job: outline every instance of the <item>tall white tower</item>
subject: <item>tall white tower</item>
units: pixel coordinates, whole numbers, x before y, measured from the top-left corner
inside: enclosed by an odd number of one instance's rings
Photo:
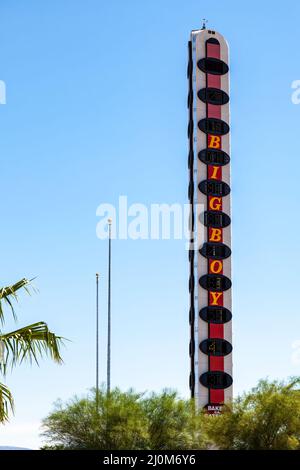
[[[189,198],[191,206],[190,224],[191,228],[191,244],[189,253],[190,271],[189,287],[190,295],[190,360],[191,364],[190,381],[191,396],[195,398],[198,407],[205,407],[209,413],[219,413],[222,409],[222,404],[232,400],[232,344],[231,281],[231,232],[230,167],[229,59],[228,46],[222,35],[212,30],[203,29],[192,31],[188,47],[189,51],[188,70],[189,92],[188,97],[189,119],[188,129],[189,145]]]

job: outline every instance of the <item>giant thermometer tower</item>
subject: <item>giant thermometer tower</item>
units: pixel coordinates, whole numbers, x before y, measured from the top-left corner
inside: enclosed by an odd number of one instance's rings
[[[188,47],[189,54],[188,67],[189,92],[188,96],[189,118],[188,132],[189,142],[189,198],[191,206],[190,226],[191,230],[191,242],[189,254],[190,270],[189,288],[190,294],[190,384],[191,394],[195,399],[198,408],[206,408],[208,413],[217,414],[222,411],[222,405],[232,400],[232,344],[231,283],[231,215],[230,190],[229,65],[228,46],[222,35],[214,31],[204,29],[192,31]]]

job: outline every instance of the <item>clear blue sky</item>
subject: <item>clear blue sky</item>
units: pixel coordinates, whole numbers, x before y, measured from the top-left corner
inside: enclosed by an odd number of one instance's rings
[[[299,289],[299,177],[300,173],[299,144],[300,107],[291,103],[291,82],[300,78],[298,50],[300,39],[299,22],[300,8],[296,1],[274,2],[253,1],[242,6],[238,1],[140,1],[54,0],[50,2],[10,0],[0,6],[0,78],[7,84],[7,104],[0,106],[1,204],[1,247],[2,285],[24,277],[35,277],[39,293],[30,297],[22,296],[18,309],[19,326],[44,319],[54,331],[72,340],[63,352],[65,364],[60,367],[44,360],[39,367],[22,366],[6,379],[16,398],[16,413],[10,425],[0,429],[0,445],[38,446],[38,425],[57,398],[67,399],[75,393],[85,393],[94,383],[94,277],[96,270],[105,275],[101,286],[101,380],[105,380],[106,251],[107,243],[96,239],[96,207],[103,202],[116,202],[120,194],[128,195],[129,203],[187,202],[187,111],[186,48],[190,30],[200,28],[202,17],[208,18],[210,27],[225,35],[231,48],[232,178],[233,223],[234,373],[236,394],[253,386],[261,376],[282,377],[299,374],[300,366],[291,361],[293,341],[300,340]],[[113,248],[113,322],[112,385],[140,390],[160,390],[164,387],[176,388],[184,396],[188,396],[188,264],[184,241],[115,241]]]

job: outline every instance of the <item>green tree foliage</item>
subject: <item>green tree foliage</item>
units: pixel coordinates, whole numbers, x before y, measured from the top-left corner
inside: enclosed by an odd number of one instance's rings
[[[148,421],[149,445],[150,449],[162,450],[191,449],[202,448],[206,445],[203,437],[202,426],[202,422],[198,420],[195,411],[194,402],[191,400],[184,400],[179,398],[176,392],[166,390],[159,394],[152,393],[149,398],[144,398],[143,405]]]
[[[202,416],[201,419],[211,443],[219,449],[264,450],[292,450],[300,448],[300,393],[299,388],[300,378],[291,378],[287,382],[260,380],[257,386],[234,401],[231,407],[220,416]]]
[[[95,390],[85,398],[80,398],[76,396],[65,405],[59,400],[55,405],[55,410],[43,421],[44,436],[54,448],[73,449],[146,449],[147,437],[147,427],[146,418],[140,405],[141,395],[130,390],[126,393],[122,393],[119,389],[113,389],[108,396],[103,389],[99,389],[98,394],[98,409],[96,403],[96,395]]]
[[[243,450],[262,449],[300,449],[300,378],[292,378],[285,382],[261,380],[257,387],[239,397],[219,416],[211,416],[201,412],[195,412],[193,401],[180,399],[174,391],[166,390],[159,394],[138,394],[131,390],[125,393],[115,388],[108,396],[104,389],[98,391],[98,411],[97,411],[95,391],[85,398],[76,398],[65,404],[58,402],[54,410],[44,421],[44,436],[49,444],[48,448],[71,449],[102,449],[106,450],[129,449],[170,450],[183,449],[239,449]]]
[[[133,447],[142,449],[146,447],[147,437],[147,433],[146,418],[140,405],[142,395],[130,390],[126,393],[122,393],[119,389],[116,389],[108,395],[102,391],[100,395],[99,400],[103,418],[102,423],[104,432],[105,444],[103,448],[112,449],[124,449]],[[99,422],[99,412],[97,413]]]
[[[0,371],[4,377],[9,367],[11,369],[24,361],[34,361],[38,364],[39,359],[45,355],[49,355],[53,360],[59,363],[62,361],[59,349],[62,338],[49,331],[47,324],[43,322],[39,322],[8,333],[3,333],[0,328]],[[3,305],[7,305],[10,309],[16,321],[16,316],[13,304],[14,301],[18,300],[18,291],[22,289],[29,293],[29,289],[30,281],[23,279],[10,286],[0,288],[0,322],[3,327],[5,320]],[[5,384],[0,383],[0,423],[8,420],[10,408],[13,411],[14,404],[12,394]]]
[[[127,449],[137,450],[142,449],[189,449],[199,445],[199,436],[197,432],[193,432],[196,425],[195,417],[192,404],[188,401],[180,400],[174,392],[165,390],[162,394],[153,394],[147,397],[143,394],[138,394],[131,390],[125,393],[116,388],[107,395],[104,389],[99,390],[98,395],[98,411],[97,411],[95,390],[87,398],[80,398],[76,397],[66,404],[59,402],[55,404],[55,409],[43,422],[44,431],[43,435],[50,445],[45,448],[68,449],[102,449],[106,450]]]

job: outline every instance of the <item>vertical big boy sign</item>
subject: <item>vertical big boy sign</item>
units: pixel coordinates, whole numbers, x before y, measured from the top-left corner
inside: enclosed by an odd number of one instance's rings
[[[223,403],[231,401],[232,397],[232,333],[231,292],[231,237],[230,196],[230,145],[229,100],[229,69],[228,46],[223,36],[214,31],[204,29],[192,31],[189,45],[189,60],[188,69],[189,91],[188,99],[189,115],[188,135],[189,139],[189,197],[191,205],[191,241],[194,247],[189,251],[190,271],[189,289],[190,293],[190,358],[191,364],[190,383],[191,393],[199,407],[205,407],[209,413],[220,413]]]

